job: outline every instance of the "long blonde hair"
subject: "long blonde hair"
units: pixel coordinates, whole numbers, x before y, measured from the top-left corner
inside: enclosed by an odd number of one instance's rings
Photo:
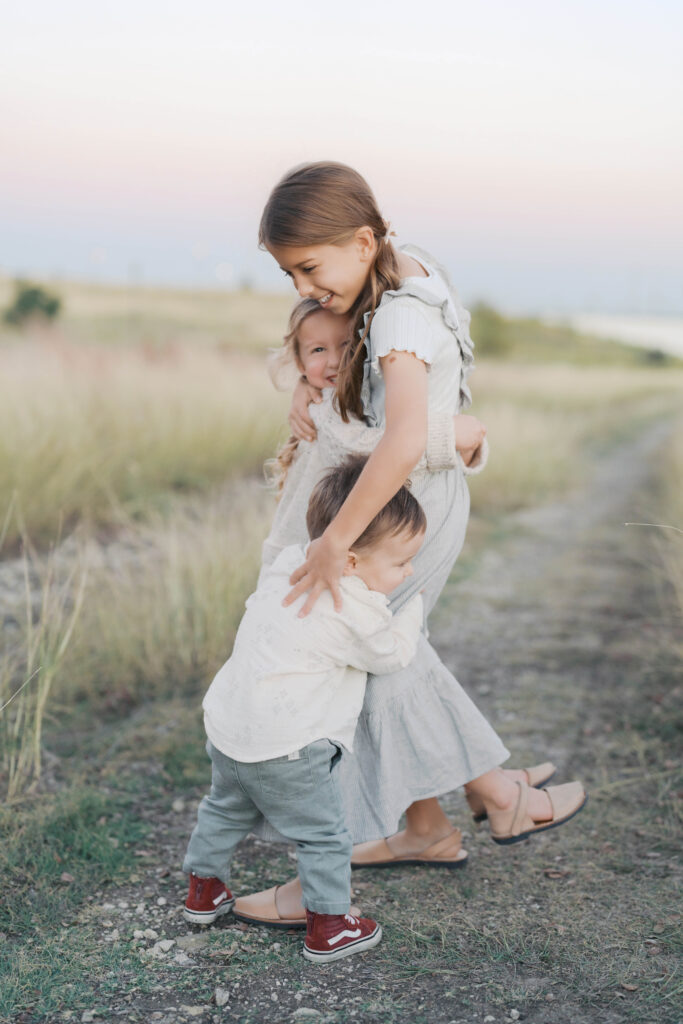
[[[279,246],[341,245],[350,240],[359,228],[370,227],[378,246],[364,286],[349,312],[351,319],[351,344],[345,349],[338,375],[337,399],[340,415],[345,422],[349,422],[349,412],[362,419],[361,387],[363,378],[364,344],[376,309],[385,290],[399,288],[400,278],[397,254],[389,238],[390,227],[381,215],[375,198],[365,179],[356,171],[344,164],[325,161],[304,164],[288,172],[274,188],[264,209],[259,228],[259,245],[264,248]]]
[[[268,361],[268,370],[274,386],[279,390],[290,390],[295,369],[299,374],[300,356],[300,346],[299,331],[304,321],[312,314],[321,312],[321,305],[313,298],[304,298],[295,304],[290,314],[286,333],[281,348],[271,351]],[[264,464],[268,481],[277,487],[278,499],[282,492],[288,472],[296,456],[299,441],[293,434],[279,449],[275,457]]]

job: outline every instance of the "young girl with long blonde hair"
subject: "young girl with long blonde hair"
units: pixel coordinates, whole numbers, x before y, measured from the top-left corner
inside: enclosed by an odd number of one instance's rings
[[[395,248],[370,188],[359,174],[343,164],[325,162],[305,165],[285,175],[272,192],[262,217],[258,239],[291,279],[301,298],[315,300],[320,309],[351,321],[351,333],[336,374],[336,400],[340,421],[350,427],[353,417],[382,430],[354,490],[324,534],[309,545],[305,562],[293,575],[288,604],[305,596],[299,615],[306,615],[324,589],[330,589],[337,607],[342,606],[338,582],[350,548],[374,516],[407,479],[426,513],[429,528],[411,577],[393,596],[392,611],[422,590],[426,616],[436,602],[462,546],[469,512],[469,497],[461,459],[448,469],[416,468],[427,444],[429,417],[447,414],[457,418],[471,402],[467,379],[474,365],[468,318],[443,269],[431,256],[414,247]],[[565,822],[580,810],[587,798],[579,782],[536,790],[555,772],[552,763],[510,772],[499,767],[509,755],[504,745],[429,644],[425,627],[415,659],[407,669],[390,675],[369,677],[363,711],[356,732],[353,757],[345,756],[340,769],[348,824],[356,843],[353,865],[367,867],[419,863],[456,867],[464,862],[460,836],[441,809],[437,797],[464,785],[475,817],[488,817],[494,841],[508,844]],[[292,923],[304,917],[297,882],[236,901],[237,916],[266,923]],[[298,384],[290,420],[300,437],[312,437],[315,427],[307,384]],[[481,444],[484,432],[473,417],[462,417],[459,446],[470,452]],[[406,829],[396,832],[403,811],[406,815]]]

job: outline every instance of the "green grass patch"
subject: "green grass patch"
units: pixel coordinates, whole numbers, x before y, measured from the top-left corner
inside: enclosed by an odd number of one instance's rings
[[[60,1008],[77,1005],[92,988],[93,962],[101,958],[87,929],[80,929],[79,918],[99,888],[120,879],[135,863],[135,847],[147,830],[134,811],[131,800],[115,790],[77,786],[0,810],[0,1019],[15,1021],[20,1011],[28,1012],[40,1021]],[[108,949],[98,971],[106,971],[116,952]]]
[[[0,874],[3,892],[0,908],[0,929],[11,936],[37,934],[58,926],[97,887],[111,880],[121,871],[133,863],[133,848],[144,833],[144,828],[125,800],[113,790],[105,792],[84,786],[24,803],[23,807],[11,806],[0,809]],[[65,871],[74,881],[59,881]]]

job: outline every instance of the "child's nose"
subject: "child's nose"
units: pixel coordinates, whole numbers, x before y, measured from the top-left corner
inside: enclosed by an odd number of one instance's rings
[[[313,290],[313,284],[304,277],[295,276],[294,281],[295,287],[299,295],[303,298],[310,296]]]

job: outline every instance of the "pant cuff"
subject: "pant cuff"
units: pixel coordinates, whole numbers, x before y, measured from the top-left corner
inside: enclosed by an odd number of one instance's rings
[[[206,878],[216,877],[228,887],[230,880],[230,874],[229,870],[216,872],[213,868],[208,868],[191,864],[184,860],[182,868],[183,872],[188,875],[193,874],[199,877]]]
[[[350,908],[350,899],[344,902],[330,903],[325,902],[321,903],[316,901],[312,903],[307,903],[307,909],[315,913],[334,915],[343,915],[348,913]]]

